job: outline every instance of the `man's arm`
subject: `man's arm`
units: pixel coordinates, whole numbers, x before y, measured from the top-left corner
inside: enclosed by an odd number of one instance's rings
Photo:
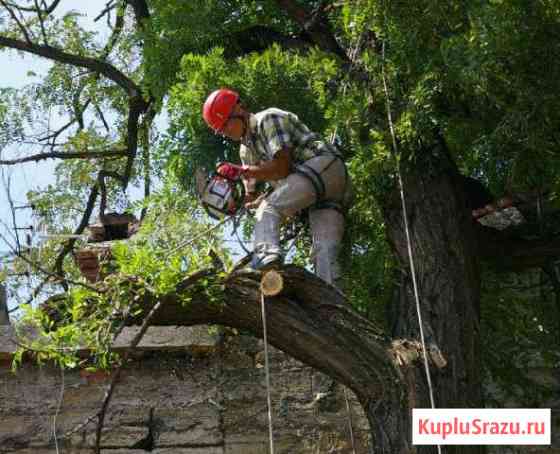
[[[258,166],[252,165],[247,166],[243,177],[249,178],[253,178],[260,181],[273,181],[286,178],[290,173],[292,161],[290,149],[286,148],[278,151],[272,160],[264,162]]]

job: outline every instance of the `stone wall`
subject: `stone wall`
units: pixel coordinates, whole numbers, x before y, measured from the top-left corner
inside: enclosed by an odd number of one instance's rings
[[[101,444],[103,454],[260,454],[268,454],[268,434],[263,345],[261,341],[247,336],[214,333],[206,327],[152,327],[124,369],[107,413]],[[63,373],[49,365],[41,367],[27,361],[15,375],[9,370],[14,349],[11,327],[0,327],[0,454],[55,454],[54,417],[56,413],[56,429],[59,454],[91,454],[95,441],[95,423],[77,430],[81,423],[98,411],[110,380],[109,376],[76,370]],[[327,377],[274,349],[270,349],[275,451],[279,454],[350,454],[352,450],[344,388],[335,385]],[[492,454],[560,454],[560,402],[557,396],[540,406],[553,408],[552,447],[493,447],[488,452]],[[347,391],[349,399],[357,454],[368,454],[368,426],[362,410],[351,392]],[[116,342],[116,351],[128,345],[137,328],[129,328]],[[534,367],[535,381],[551,380],[549,371],[538,371]],[[560,390],[560,384],[555,380],[550,386]]]
[[[148,451],[158,454],[261,454],[268,452],[268,427],[262,342],[246,336],[209,335],[207,327],[191,328],[151,328],[148,336],[124,370],[108,410],[101,444],[103,454],[140,454]],[[3,363],[0,369],[0,453],[35,454],[56,454],[53,426],[62,388],[63,398],[56,420],[56,428],[59,453],[91,454],[95,441],[95,423],[64,437],[63,436],[99,410],[110,377],[99,374],[90,375],[76,370],[63,373],[51,366],[40,367],[28,362],[15,374],[10,372],[9,353],[13,348],[4,343]],[[344,391],[338,385],[332,393],[325,393],[331,384],[327,377],[273,349],[271,353],[271,370],[275,447],[276,453],[352,453]],[[367,425],[361,409],[349,391],[353,425],[357,453],[367,453]],[[133,336],[129,330],[118,345],[126,345],[126,338]]]

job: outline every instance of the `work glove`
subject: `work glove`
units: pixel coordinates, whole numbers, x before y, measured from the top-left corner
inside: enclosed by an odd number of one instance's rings
[[[245,170],[245,166],[241,166],[233,164],[228,162],[224,162],[217,165],[216,172],[220,175],[228,179],[233,180],[238,180]]]

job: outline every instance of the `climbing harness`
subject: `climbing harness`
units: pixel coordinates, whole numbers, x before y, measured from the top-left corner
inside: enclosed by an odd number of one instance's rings
[[[387,115],[392,141],[393,151],[396,162],[396,166],[404,223],[407,245],[407,249],[409,261],[413,284],[420,335],[423,354],[423,359],[425,371],[429,392],[429,396],[432,410],[436,408],[435,403],[430,371],[427,354],[420,303],[419,291],[416,276],[415,266],[412,249],[405,198],[403,182],[400,167],[399,153],[393,123],[390,103],[385,71],[385,41],[382,42],[382,74],[383,84],[386,100]],[[437,445],[438,454],[441,454],[441,446]]]
[[[308,209],[323,209],[332,208],[344,215],[345,213],[343,205],[341,202],[329,199],[326,198],[326,187],[322,175],[325,172],[338,160],[340,160],[344,166],[345,180],[344,188],[342,192],[346,192],[346,187],[348,183],[348,172],[345,164],[341,156],[338,154],[327,152],[316,154],[316,156],[323,156],[327,154],[331,154],[333,159],[322,169],[318,171],[311,166],[305,163],[300,164],[295,167],[294,173],[295,173],[304,177],[312,184],[316,197],[316,202]]]

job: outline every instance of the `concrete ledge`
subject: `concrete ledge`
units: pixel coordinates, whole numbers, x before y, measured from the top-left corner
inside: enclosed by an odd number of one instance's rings
[[[197,354],[209,353],[215,351],[221,343],[221,337],[220,333],[206,325],[201,325],[192,327],[178,326],[168,326],[164,327],[156,326],[148,328],[142,340],[135,350],[139,352],[148,351],[188,351]],[[10,360],[17,349],[17,340],[13,326],[0,326],[0,360]],[[116,340],[114,347],[115,351],[122,351],[129,346],[140,327],[126,327]],[[85,348],[82,353],[88,354]]]

